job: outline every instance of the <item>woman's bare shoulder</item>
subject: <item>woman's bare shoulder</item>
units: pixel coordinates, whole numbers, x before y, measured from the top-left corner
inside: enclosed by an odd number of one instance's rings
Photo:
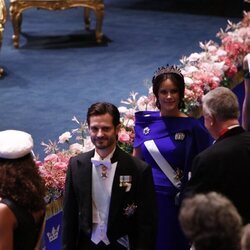
[[[0,202],[0,227],[7,224],[12,225],[14,226],[16,223],[16,219],[14,214],[10,208],[5,204]]]

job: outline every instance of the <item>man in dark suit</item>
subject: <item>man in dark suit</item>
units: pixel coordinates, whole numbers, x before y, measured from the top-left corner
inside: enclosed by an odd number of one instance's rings
[[[67,250],[121,250],[125,249],[136,250],[153,250],[154,248],[156,233],[156,206],[154,188],[151,170],[150,166],[138,159],[131,156],[120,149],[116,144],[118,134],[120,127],[120,115],[118,109],[113,104],[107,103],[95,103],[88,108],[87,119],[91,139],[96,149],[71,158],[69,163],[66,180],[64,197],[63,218],[62,249]]]
[[[191,176],[186,188],[184,197],[192,195],[196,193],[206,193],[213,191],[223,194],[233,202],[242,217],[245,224],[250,222],[250,200],[249,196],[250,188],[250,133],[245,131],[239,124],[239,104],[236,95],[230,89],[223,87],[219,87],[205,94],[202,100],[203,114],[206,127],[215,140],[214,144],[196,156],[193,162]]]

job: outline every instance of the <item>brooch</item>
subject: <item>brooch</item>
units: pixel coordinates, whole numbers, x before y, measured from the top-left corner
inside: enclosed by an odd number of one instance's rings
[[[149,127],[145,127],[143,130],[143,134],[146,135],[148,135],[150,132],[150,128]]]
[[[128,175],[126,176],[125,174],[124,176],[120,176],[120,182],[119,186],[121,187],[125,187],[125,192],[126,192],[130,191],[132,184],[131,185],[132,180],[132,176]]]
[[[108,174],[107,167],[103,165],[101,167],[101,175],[102,179],[106,179],[108,176]]]
[[[134,214],[137,207],[137,204],[136,206],[133,202],[130,206],[128,203],[128,205],[124,210],[124,215],[126,215],[128,217],[132,216]]]
[[[175,136],[175,140],[184,140],[185,136],[185,134],[183,133],[176,133]]]
[[[180,181],[183,177],[184,173],[183,170],[182,170],[179,168],[177,168],[176,171],[176,176],[175,174],[174,179]]]

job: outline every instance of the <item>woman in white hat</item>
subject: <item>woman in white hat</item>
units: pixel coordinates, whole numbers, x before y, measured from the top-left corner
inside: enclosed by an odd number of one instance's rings
[[[34,250],[38,245],[39,239],[42,233],[45,211],[45,203],[44,199],[45,193],[45,187],[44,182],[39,173],[34,161],[32,153],[33,143],[31,135],[23,131],[11,130],[0,131],[0,250]]]

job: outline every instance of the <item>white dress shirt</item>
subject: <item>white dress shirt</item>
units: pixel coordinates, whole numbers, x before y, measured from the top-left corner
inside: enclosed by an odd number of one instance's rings
[[[92,209],[93,213],[92,224],[92,233],[91,240],[96,244],[97,244],[101,241],[103,241],[106,245],[110,244],[109,240],[106,234],[107,230],[107,222],[109,211],[109,203],[107,206],[107,211],[105,211],[106,217],[106,221],[105,221],[101,218],[100,213],[97,208],[93,200],[92,201]],[[107,192],[109,197],[111,197],[111,194],[114,176],[117,164],[117,162],[111,164],[111,167],[108,167],[106,171],[107,171],[107,177],[105,178],[102,177],[102,168],[100,164],[100,166],[96,166],[92,163],[92,167],[97,169],[96,170],[98,175],[103,188],[104,188],[103,192]],[[95,152],[93,159],[97,161],[102,160],[106,160],[110,161],[112,157],[115,150],[115,148],[108,156],[104,158],[104,159],[100,157],[96,151]],[[91,184],[96,186],[96,183]]]

